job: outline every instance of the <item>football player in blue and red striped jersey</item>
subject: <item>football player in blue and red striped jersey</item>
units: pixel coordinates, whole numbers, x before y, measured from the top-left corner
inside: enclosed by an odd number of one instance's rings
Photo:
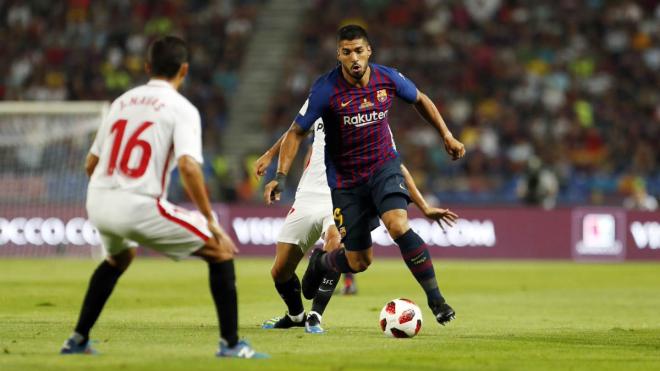
[[[347,25],[338,30],[337,67],[318,78],[312,87],[308,98],[286,134],[281,145],[276,178],[265,186],[273,201],[278,199],[291,164],[307,132],[318,118],[324,119],[326,135],[325,160],[327,180],[331,190],[334,219],[345,247],[327,253],[320,249],[314,250],[302,283],[303,294],[312,296],[319,286],[324,275],[328,271],[357,273],[366,270],[372,260],[372,243],[370,231],[379,225],[379,217],[400,249],[403,259],[427,295],[428,304],[439,323],[445,324],[454,318],[455,312],[446,302],[440,292],[429,252],[425,243],[410,227],[408,221],[407,206],[411,199],[401,171],[401,162],[390,130],[388,116],[395,96],[413,105],[423,118],[435,128],[443,140],[446,151],[455,161],[465,155],[464,145],[453,137],[433,102],[402,74],[396,69],[368,62],[372,52],[366,30],[356,25]]]

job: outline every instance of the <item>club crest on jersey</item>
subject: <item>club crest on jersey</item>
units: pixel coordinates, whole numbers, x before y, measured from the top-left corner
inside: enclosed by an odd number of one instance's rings
[[[366,98],[363,98],[363,102],[360,104],[359,109],[364,109],[369,108],[374,106],[375,105]]]
[[[382,89],[377,91],[377,100],[382,103],[386,101],[388,96],[387,91],[384,89]]]

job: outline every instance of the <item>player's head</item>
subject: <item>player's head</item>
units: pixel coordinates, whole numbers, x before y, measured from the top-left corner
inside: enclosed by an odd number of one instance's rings
[[[181,83],[187,74],[189,66],[188,64],[189,56],[188,48],[184,40],[174,36],[165,36],[152,42],[149,48],[145,68],[148,74],[152,77],[156,77],[169,80],[176,84],[176,88]]]
[[[337,59],[341,64],[344,71],[356,80],[360,80],[367,70],[368,62],[372,52],[367,33],[365,29],[357,25],[348,25],[339,29],[337,35]]]

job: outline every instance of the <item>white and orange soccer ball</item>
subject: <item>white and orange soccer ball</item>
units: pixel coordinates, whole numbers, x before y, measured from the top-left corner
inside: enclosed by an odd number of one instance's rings
[[[402,298],[390,300],[382,309],[380,315],[380,328],[386,336],[397,338],[412,338],[418,334],[422,325],[422,314],[420,309],[413,301]]]

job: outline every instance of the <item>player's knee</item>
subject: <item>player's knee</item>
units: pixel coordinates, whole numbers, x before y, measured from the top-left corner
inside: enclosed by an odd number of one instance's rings
[[[231,260],[234,258],[234,254],[232,251],[228,251],[217,249],[219,250],[214,251],[213,257],[212,257],[215,261],[216,262],[222,262],[226,261]]]
[[[341,236],[336,227],[334,226],[329,227],[325,233],[323,237],[324,243],[323,249],[328,252],[336,249],[341,247]]]
[[[349,264],[352,270],[356,272],[362,272],[366,270],[370,265],[372,261],[371,257],[365,256],[359,258],[354,261],[349,261]]]
[[[132,261],[136,255],[135,249],[126,249],[118,254],[109,256],[107,258],[109,264],[118,269],[124,271],[129,267]]]
[[[370,262],[360,261],[351,266],[351,267],[356,273],[366,271],[370,264]]]
[[[202,258],[206,261],[210,263],[217,263],[230,260],[234,257],[233,251],[219,248],[221,247],[215,243],[211,243],[206,245],[200,250],[195,254]]]
[[[386,227],[390,235],[393,239],[397,239],[404,234],[410,229],[408,222],[406,218],[398,218],[390,220],[386,223]]]
[[[334,236],[326,239],[324,244],[323,249],[328,252],[332,251],[341,247],[341,238],[338,236]]]
[[[292,271],[283,266],[275,265],[271,268],[271,275],[275,283],[276,282],[286,282],[292,277],[293,273]]]

